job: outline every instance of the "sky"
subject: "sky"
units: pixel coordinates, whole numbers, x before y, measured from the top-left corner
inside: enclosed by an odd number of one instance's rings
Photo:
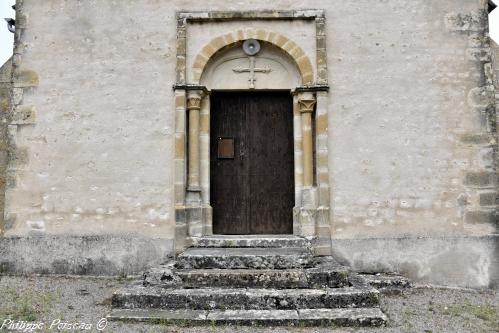
[[[3,18],[15,18],[15,11],[10,7],[15,4],[15,0],[0,0],[0,66],[7,60],[9,59],[12,53],[13,43],[13,34],[7,30],[7,25]]]
[[[15,18],[15,13],[11,6],[15,4],[15,0],[0,0],[0,66],[12,55],[13,34],[7,30],[7,25],[3,18]],[[490,36],[499,44],[499,7],[491,13],[490,18]],[[497,4],[499,5],[499,0],[492,0]]]

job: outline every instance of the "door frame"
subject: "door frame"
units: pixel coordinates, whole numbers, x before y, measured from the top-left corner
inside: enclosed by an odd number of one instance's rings
[[[277,47],[295,63],[295,68],[289,70],[297,71],[302,83],[292,90],[293,106],[294,164],[295,190],[295,205],[293,209],[293,235],[314,239],[313,247],[317,255],[326,255],[331,253],[331,229],[329,215],[330,200],[328,150],[328,101],[327,66],[325,43],[325,16],[323,10],[310,10],[297,13],[293,11],[276,11],[269,16],[269,12],[217,12],[213,17],[211,12],[177,12],[177,81],[174,87],[175,125],[174,189],[175,211],[175,250],[180,251],[190,244],[191,237],[199,237],[212,234],[212,209],[210,205],[210,123],[210,90],[217,87],[207,87],[200,84],[201,77],[209,61],[223,49],[252,38],[272,44]],[[316,50],[307,50],[316,53],[316,66],[312,65],[305,52],[297,43],[275,31],[267,31],[248,28],[235,31],[213,38],[200,52],[195,58],[193,67],[187,68],[187,48],[196,49],[200,46],[189,44],[186,31],[189,22],[218,22],[221,18],[225,21],[236,20],[315,20],[316,28],[316,36],[309,36],[316,39]]]

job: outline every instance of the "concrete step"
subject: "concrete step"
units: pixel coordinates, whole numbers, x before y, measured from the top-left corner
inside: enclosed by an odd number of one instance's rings
[[[124,288],[113,294],[112,303],[114,308],[131,309],[147,309],[151,308],[164,309],[188,309],[195,310],[218,309],[246,310],[299,309],[339,308],[372,307],[378,306],[379,301],[379,292],[372,288],[347,287],[343,288],[307,289],[271,289],[211,288],[189,289],[168,289],[157,287],[146,287],[138,285]]]
[[[293,268],[310,267],[313,257],[309,250],[302,248],[188,248],[185,252],[178,256],[176,267],[186,269],[251,269],[286,269]]]
[[[152,323],[157,322],[171,324],[194,325],[218,324],[245,325],[263,325],[267,326],[284,325],[317,326],[325,326],[329,325],[366,327],[371,326],[382,326],[386,323],[387,319],[379,308],[349,308],[351,309],[275,310],[177,310],[139,309],[127,310],[129,309],[115,309],[106,317],[110,320],[120,320],[146,322]]]
[[[196,237],[192,237],[192,247],[225,248],[284,248],[303,248],[310,247],[311,241],[302,237],[291,235],[209,235],[211,236]]]

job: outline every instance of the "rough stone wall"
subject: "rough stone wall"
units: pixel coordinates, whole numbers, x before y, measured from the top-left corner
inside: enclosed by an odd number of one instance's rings
[[[333,247],[340,253],[349,248],[352,254],[343,256],[346,262],[353,263],[354,258],[373,250],[367,246],[338,247],[339,239],[467,236],[480,237],[496,233],[496,199],[494,95],[491,82],[490,48],[486,36],[486,0],[396,0],[374,1],[365,0],[327,1],[278,0],[274,1],[254,0],[238,3],[215,0],[198,1],[188,0],[163,1],[147,0],[120,2],[106,1],[18,0],[12,117],[9,127],[10,158],[6,196],[6,236],[44,235],[108,235],[159,238],[171,242],[174,236],[173,186],[174,104],[172,86],[175,82],[175,10],[325,9],[326,17],[329,81],[329,159]],[[479,272],[490,271],[492,251],[480,251],[485,266],[475,274],[476,286],[487,280]],[[144,262],[159,260],[152,253]]]
[[[11,88],[11,78],[12,70],[11,72],[12,65],[11,58],[0,68],[0,236],[5,232],[4,223],[5,188],[6,182],[6,171],[8,160],[8,150],[7,129],[8,117],[10,110]]]

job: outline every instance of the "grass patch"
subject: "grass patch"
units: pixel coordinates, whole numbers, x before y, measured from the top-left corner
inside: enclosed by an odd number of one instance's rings
[[[31,321],[35,321],[40,319],[40,317],[49,312],[52,307],[54,296],[48,293],[35,293],[29,290],[27,291],[7,290],[2,293],[2,304],[0,307],[0,318],[16,320]]]
[[[464,304],[447,306],[440,306],[441,312],[443,315],[457,316],[465,318],[470,316],[482,320],[488,324],[492,328],[499,330],[499,309],[493,305],[487,304],[481,304],[479,305],[468,303]]]

